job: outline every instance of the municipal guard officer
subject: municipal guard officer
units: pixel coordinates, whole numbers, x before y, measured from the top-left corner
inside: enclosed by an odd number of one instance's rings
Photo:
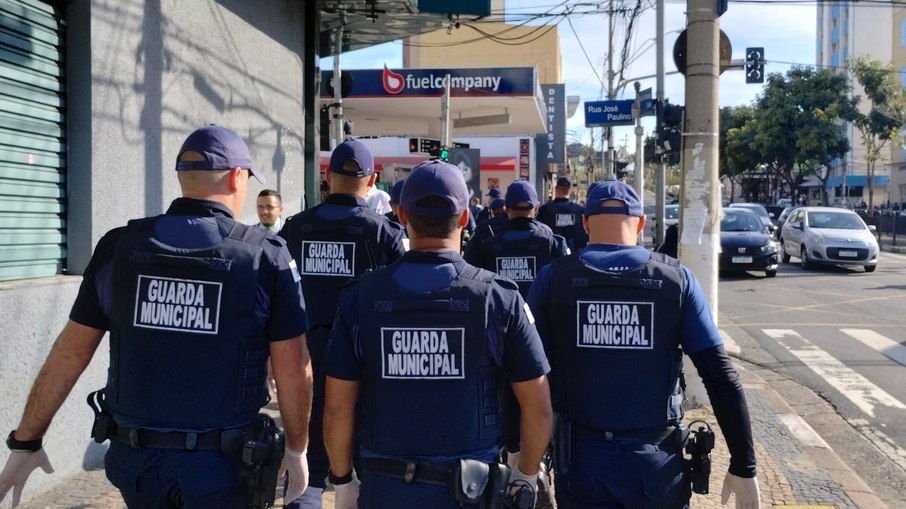
[[[300,499],[285,506],[295,508],[320,508],[328,464],[322,436],[324,381],[321,362],[337,310],[341,288],[349,281],[367,271],[394,261],[404,253],[404,227],[369,208],[364,198],[376,179],[372,153],[364,143],[350,138],[336,147],[331,156],[327,176],[330,192],[323,203],[291,217],[278,235],[287,240],[287,246],[300,271],[311,327],[307,335],[314,371],[314,395],[311,415],[309,462],[311,469],[311,489]]]
[[[408,229],[411,250],[393,264],[364,274],[344,291],[325,364],[327,386],[324,430],[331,466],[331,482],[336,485],[337,507],[380,508],[453,508],[483,500],[501,504],[507,491],[516,507],[532,507],[539,463],[550,438],[552,419],[546,377],[548,366],[526,305],[511,281],[465,263],[457,251],[460,232],[467,222],[468,189],[459,168],[439,161],[420,163],[408,177],[401,196],[400,217]],[[498,384],[511,383],[522,409],[522,459],[505,484],[505,468],[496,462],[502,435],[497,410]],[[363,457],[357,470],[361,480],[361,494],[353,472],[353,456]]]
[[[464,254],[466,262],[485,269],[493,271],[516,282],[519,287],[520,294],[525,297],[539,269],[553,260],[567,254],[566,243],[563,237],[553,234],[533,217],[539,205],[536,189],[528,181],[518,180],[509,185],[505,194],[505,211],[508,221],[504,230],[482,242],[478,253],[468,252]]]
[[[477,223],[481,223],[493,217],[491,213],[490,206],[493,201],[501,198],[501,193],[499,188],[495,187],[491,187],[486,195],[485,194],[487,200],[485,208],[479,211],[478,216],[474,218]]]
[[[569,178],[564,176],[557,179],[554,191],[554,199],[541,206],[537,216],[538,220],[550,227],[554,233],[563,236],[566,240],[570,251],[576,252],[584,248],[588,241],[588,236],[582,225],[583,208],[569,199],[570,191],[572,184]]]
[[[737,507],[758,508],[759,492],[749,416],[742,386],[712,319],[695,275],[674,259],[636,245],[637,235],[644,230],[645,219],[639,198],[630,186],[616,180],[595,183],[589,192],[583,222],[591,241],[581,252],[559,259],[542,269],[530,291],[529,302],[552,365],[551,380],[553,401],[558,417],[555,441],[556,496],[559,508],[687,508],[691,495],[689,479],[685,479],[682,451],[685,433],[680,426],[683,415],[680,379],[683,353],[689,355],[704,381],[732,458],[724,482],[723,503],[735,491]]]
[[[390,202],[391,211],[385,214],[386,217],[392,221],[399,223],[398,212],[400,194],[405,181],[405,179],[400,179],[391,187],[390,194]]]
[[[304,333],[308,327],[298,273],[282,241],[264,230],[235,221],[246,198],[250,174],[263,181],[253,166],[246,143],[232,131],[213,125],[192,132],[177,155],[176,170],[183,196],[173,201],[165,215],[136,220],[107,233],[100,241],[87,268],[69,320],[56,341],[33,386],[20,424],[6,439],[12,452],[0,478],[0,500],[13,486],[15,507],[28,474],[37,467],[52,471],[41,441],[54,415],[93,356],[106,330],[110,331],[110,368],[106,390],[94,400],[102,410],[93,433],[97,440],[112,439],[105,460],[106,474],[130,508],[252,508],[239,472],[242,444],[258,433],[259,409],[266,403],[265,364],[270,354],[281,397],[280,408],[287,436],[283,466],[289,470],[290,494],[300,495],[307,486],[308,471],[305,456],[311,393],[311,371]],[[256,495],[273,497],[275,483],[265,486]]]

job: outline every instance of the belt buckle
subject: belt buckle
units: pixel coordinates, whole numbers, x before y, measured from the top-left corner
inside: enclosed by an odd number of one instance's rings
[[[194,432],[187,432],[186,437],[185,446],[187,450],[195,450],[197,443],[198,434]]]
[[[611,431],[604,431],[604,440],[607,441],[613,441],[614,439],[614,433]]]
[[[139,439],[139,428],[131,428],[129,431],[129,445],[133,448],[137,449],[141,447]]]
[[[416,462],[407,462],[405,468],[403,479],[407,484],[413,482],[415,478],[415,472],[417,464]]]

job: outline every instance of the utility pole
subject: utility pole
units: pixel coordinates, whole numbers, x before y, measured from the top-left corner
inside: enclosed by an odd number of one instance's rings
[[[333,128],[334,134],[331,148],[334,148],[344,141],[344,129],[342,101],[341,82],[340,55],[342,51],[343,27],[341,26],[334,29],[333,70],[334,108],[333,121]]]
[[[440,142],[442,147],[449,148],[452,144],[451,133],[450,110],[451,76],[447,73],[445,80],[444,93],[442,97],[441,108],[441,131]]]
[[[716,325],[718,317],[718,254],[720,246],[720,214],[721,210],[718,163],[718,139],[719,45],[718,2],[711,0],[687,0],[688,34],[685,94],[686,116],[683,132],[683,207],[681,215],[680,248],[681,261],[696,275],[707,298],[712,316]],[[687,385],[686,397],[691,405],[696,406],[707,402],[707,395],[699,382],[692,389]]]
[[[607,55],[608,61],[608,94],[607,96],[609,100],[614,100],[616,96],[614,85],[613,56],[613,36],[615,25],[614,19],[613,0],[610,0],[608,11],[609,17],[608,46],[608,51]],[[614,155],[613,128],[608,126],[605,129],[607,140],[607,151],[604,159],[605,169],[605,175],[610,179],[615,178],[613,155]]]
[[[664,55],[665,0],[657,0],[656,9],[656,53],[656,99],[658,105],[663,104],[665,80]],[[664,156],[657,153],[657,147],[655,151],[657,160],[656,175],[656,192],[655,215],[658,219],[656,224],[655,245],[661,245],[665,238],[665,230],[664,226],[666,193],[665,188],[666,184]],[[656,125],[659,129],[661,119],[659,113],[656,118]],[[660,112],[662,108],[658,107],[656,111]]]
[[[635,137],[636,148],[635,157],[635,173],[634,186],[643,206],[645,202],[644,195],[645,186],[644,175],[643,146],[642,140],[643,130],[641,123],[641,109],[640,84],[637,80],[634,84],[636,95],[634,107],[634,112],[636,116]]]

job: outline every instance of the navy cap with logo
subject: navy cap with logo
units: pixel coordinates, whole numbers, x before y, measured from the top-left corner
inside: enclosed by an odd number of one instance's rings
[[[564,176],[563,177],[559,177],[556,182],[556,187],[570,188],[572,184],[569,178]]]
[[[401,192],[404,185],[406,179],[401,179],[395,183],[391,188],[389,195],[390,195],[390,204],[395,205],[399,205],[400,201]]]
[[[523,180],[517,180],[508,186],[505,196],[505,204],[509,209],[516,210],[530,210],[535,208],[539,203],[536,188],[527,181]]]
[[[211,170],[223,170],[237,168],[247,169],[260,183],[265,183],[263,176],[254,168],[248,147],[239,135],[228,129],[213,124],[196,130],[187,137],[179,151],[176,164],[176,171]]]
[[[493,210],[499,209],[503,209],[505,207],[506,203],[504,199],[502,198],[497,198],[493,200],[492,200],[490,204],[489,203],[489,208]]]
[[[448,216],[459,214],[465,210],[468,205],[469,197],[469,192],[461,171],[458,167],[438,160],[424,161],[417,165],[406,179],[400,195],[400,206],[411,214],[430,216]],[[429,196],[433,196],[441,198],[448,203],[446,207],[426,207],[417,205],[420,200]]]
[[[594,183],[589,189],[585,209],[585,216],[601,214],[622,214],[631,216],[640,217],[644,215],[643,209],[638,195],[632,187],[619,180],[608,180]],[[616,200],[624,202],[624,206],[602,206],[603,201]]]
[[[496,187],[492,187],[485,196],[489,196],[493,198],[500,198],[501,194],[500,189]]]
[[[341,143],[336,147],[331,155],[329,166],[330,172],[342,175],[356,177],[366,177],[371,175],[375,172],[373,155],[368,147],[363,143],[352,138]],[[354,161],[359,168],[355,171],[344,169],[344,164],[350,161]]]

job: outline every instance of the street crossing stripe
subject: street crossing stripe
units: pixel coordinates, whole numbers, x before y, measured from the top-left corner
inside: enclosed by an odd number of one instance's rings
[[[858,340],[867,346],[874,349],[902,365],[906,366],[906,347],[872,330],[864,329],[839,329],[844,333]]]
[[[774,339],[813,371],[823,378],[869,416],[875,417],[875,406],[883,406],[906,410],[906,406],[888,393],[813,344],[794,330],[784,329],[762,329],[765,334]]]

